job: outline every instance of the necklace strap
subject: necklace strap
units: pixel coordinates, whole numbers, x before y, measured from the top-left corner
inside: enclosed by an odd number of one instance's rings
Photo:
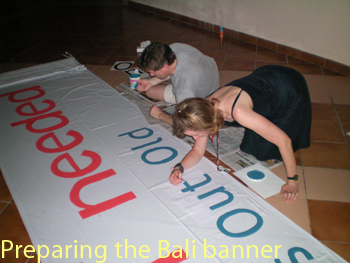
[[[216,138],[217,146],[215,150],[213,139],[215,138],[211,135],[209,135],[209,137],[212,143],[213,147],[216,152],[216,160],[217,170],[220,171],[221,171],[219,167],[219,131],[217,131],[217,135]]]

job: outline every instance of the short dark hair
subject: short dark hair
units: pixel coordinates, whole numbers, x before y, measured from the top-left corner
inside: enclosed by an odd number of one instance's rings
[[[144,49],[138,62],[138,66],[142,69],[146,71],[150,70],[155,71],[156,71],[162,68],[165,64],[169,65],[173,64],[176,58],[175,54],[171,49],[169,45],[158,42],[153,42]]]

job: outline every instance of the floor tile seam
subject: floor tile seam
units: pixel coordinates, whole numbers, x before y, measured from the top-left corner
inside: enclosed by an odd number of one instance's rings
[[[343,134],[343,137],[344,141],[340,142],[341,141],[336,141],[320,140],[311,140],[311,142],[323,143],[336,144],[340,145],[344,145],[348,146],[345,142],[346,139]]]
[[[301,165],[300,165],[302,172],[303,176],[303,180],[305,193],[305,199],[308,200],[307,187],[306,181],[306,177],[303,163],[302,157],[302,153],[300,151],[300,159]],[[307,208],[309,214],[309,209],[308,204],[307,202]],[[308,213],[309,219],[309,225],[310,223],[310,216]]]
[[[12,203],[12,197],[10,201],[0,200],[0,203]]]
[[[345,142],[345,144],[347,144],[346,140],[347,142],[346,136],[347,136],[342,124],[341,120],[340,120],[339,116],[337,116],[337,120],[323,120],[313,119],[312,122],[317,122],[321,124],[321,123],[325,124],[329,123],[330,124],[335,124],[337,123],[342,133],[342,136]]]
[[[291,66],[290,65],[289,59],[287,54],[286,57],[287,67]],[[304,76],[302,77],[306,78]],[[303,75],[305,74],[301,74]]]
[[[261,62],[262,61],[258,61],[255,59],[238,59],[234,58],[236,59],[228,59],[228,61],[243,62],[254,62],[256,64],[257,62]],[[225,64],[226,62],[227,57],[225,55]]]
[[[305,204],[306,202],[307,215],[308,225],[311,233],[312,233],[311,218],[309,205],[307,195],[306,183],[305,185],[305,197],[306,195],[305,202],[306,200]],[[305,176],[304,179],[305,181]]]
[[[258,62],[262,62],[275,63],[286,63],[286,61],[278,60],[260,60],[256,58],[257,63]]]
[[[9,250],[5,250],[8,251],[12,251],[16,252],[17,251],[21,253],[27,258],[25,262],[26,263],[30,261],[28,260],[35,258],[33,257],[38,255],[37,254],[36,252],[32,252],[24,254],[24,250],[16,249],[11,249]],[[2,247],[0,244],[0,248]],[[33,247],[35,246],[31,245],[29,246],[33,246]]]
[[[337,243],[340,244],[349,244],[350,246],[350,240],[349,242],[345,241],[331,240],[325,240],[318,238],[313,235],[318,241],[323,242]]]
[[[182,22],[188,26],[193,26],[207,31],[207,33],[210,32],[215,32],[215,31],[198,26],[188,23],[184,22]],[[221,69],[225,65],[226,59],[229,49],[230,43],[231,45],[231,39],[234,38],[230,36],[230,42],[227,48],[223,64],[222,63]],[[258,45],[255,44],[255,61],[254,59],[255,65],[255,70],[257,66],[257,61]],[[145,11],[151,13],[154,15],[156,14],[154,13],[149,11]],[[251,43],[241,40],[243,42],[251,44]],[[177,21],[179,20],[170,19],[169,21],[172,20]],[[239,61],[247,61],[245,60],[236,60]],[[164,17],[161,15],[160,15],[160,16]],[[168,16],[163,16],[166,17]],[[272,61],[275,62],[277,61]]]
[[[300,152],[300,160],[301,164],[300,165],[302,170],[303,176],[304,187],[305,193],[306,204],[308,213],[307,213],[309,224],[309,226],[312,233],[311,222],[311,218],[309,206],[308,200],[308,194],[306,180],[306,176],[304,167],[305,167],[304,163],[303,162],[303,156],[301,150]]]
[[[124,41],[119,47],[114,50],[114,52],[113,52],[102,61],[98,66],[102,66],[105,61],[109,59],[109,58],[113,56],[113,54],[115,54],[120,48],[121,46],[122,48],[123,44],[127,42],[131,37],[129,39],[125,40]],[[136,48],[135,46],[135,50],[136,52]],[[136,58],[136,55],[135,56]]]
[[[37,253],[35,252],[33,252],[29,255],[32,257],[27,257],[27,259],[25,263],[29,263],[30,260],[36,256],[37,256]],[[34,263],[33,260],[32,262]]]
[[[258,57],[258,45],[255,45],[255,55],[254,68],[257,69]]]
[[[170,18],[168,22],[165,24],[170,24],[172,20],[173,21],[176,22],[180,22],[184,24],[185,25],[187,26],[184,27],[184,31],[188,26],[189,24],[175,19],[171,18]],[[167,25],[164,26],[164,27],[165,28]]]
[[[231,36],[229,39],[229,42],[227,46],[224,58],[221,66],[219,70],[219,71],[222,70],[222,69],[224,66],[225,65],[228,52],[231,42],[232,38]]]
[[[270,197],[272,197],[277,198],[282,200],[283,199],[283,195],[279,193],[276,194]],[[309,200],[306,197],[304,198],[298,196],[296,200],[298,200],[303,201],[303,200],[307,202]],[[256,194],[253,189],[249,188],[249,185],[247,188],[251,191]],[[265,201],[267,200],[265,199],[257,194],[257,195]],[[284,202],[283,200],[283,203],[289,204],[288,202]],[[294,201],[290,203],[296,202]],[[308,206],[307,204],[307,208],[308,210]]]
[[[350,169],[339,168],[329,167],[325,167],[310,165],[304,165],[302,166],[306,168],[310,168],[325,169],[331,169],[345,171],[350,171]]]
[[[343,171],[345,172],[350,171],[350,169],[339,168],[327,167],[323,167],[308,165],[302,165],[306,168],[314,168],[318,169],[333,170],[338,170]]]
[[[340,124],[340,119],[335,120],[331,120],[319,119],[312,119],[312,121],[323,122],[332,122]]]
[[[120,48],[121,47],[130,39],[137,34],[141,28],[139,28],[139,30],[137,30],[131,35],[120,44],[119,47],[114,50],[114,52],[113,52],[102,61],[98,66],[103,65],[103,63],[119,50]],[[148,19],[152,19],[152,18],[156,16],[154,15],[156,14],[152,13],[153,15]],[[104,39],[103,39],[97,43],[101,43]],[[120,28],[121,28],[121,26],[117,27]],[[171,20],[170,18],[168,22]],[[136,50],[136,47],[135,48]],[[136,55],[135,56],[136,58]]]
[[[340,145],[344,145],[348,146],[345,142],[343,143],[338,142],[326,141],[312,140],[309,141],[313,142],[327,144],[333,144]],[[303,149],[305,150],[308,148]]]
[[[350,200],[349,202],[345,200],[332,200],[319,198],[315,199],[317,198],[308,197],[307,192],[306,180],[306,176],[305,171],[304,174],[304,178],[305,190],[307,198],[307,200],[322,201],[338,202],[343,203],[350,203]],[[324,168],[323,169],[332,169],[330,168]],[[303,170],[304,171],[304,167],[303,165]],[[323,168],[321,166],[320,170],[321,169]],[[346,169],[342,169],[340,170],[344,170]],[[332,168],[335,169],[337,168]],[[306,167],[308,167],[307,165]]]
[[[313,199],[309,198],[308,201],[312,201],[323,202],[333,203],[342,204],[350,204],[350,202],[345,201],[341,201],[327,200],[323,200]]]
[[[342,200],[332,200],[324,198],[320,198],[310,197],[306,200],[318,201],[325,202],[331,202],[345,204],[350,204],[350,201]]]
[[[23,55],[28,54],[28,50],[29,51],[35,48],[36,47],[41,46],[39,45],[43,43],[41,42],[46,42],[50,39],[54,39],[53,38],[52,34],[51,36],[47,38],[43,41],[40,42],[35,45],[29,47],[25,50],[21,52],[16,54],[11,60],[11,62],[16,60],[18,58],[22,56]],[[31,36],[29,39],[29,41],[36,38],[36,36]],[[17,43],[12,46],[13,47],[19,46],[21,44],[17,42]],[[46,30],[44,29],[48,29],[48,27],[47,26],[46,28],[41,30],[42,31]],[[39,55],[38,56],[39,58]]]
[[[7,203],[4,208],[0,211],[0,216],[3,212],[3,211],[12,203]]]
[[[312,231],[311,224],[310,212],[308,202],[307,203],[308,199],[305,197],[306,198],[296,197],[298,198],[294,201],[292,202],[295,202],[297,200],[304,200],[306,204],[307,213],[306,214],[308,222],[308,225],[310,229],[310,231]],[[283,196],[279,194],[277,194],[273,196],[281,200],[283,199]],[[250,190],[252,190],[251,188]]]
[[[308,202],[307,203],[309,213],[310,225],[310,227],[312,236],[313,236],[318,240],[321,242],[325,242],[340,243],[346,243],[348,242],[341,241],[329,240],[325,240],[317,238],[313,233],[313,231],[311,219],[310,211]],[[308,201],[315,201],[328,202],[340,203],[344,203],[344,202],[328,201],[316,200],[312,199],[308,199]]]
[[[112,36],[110,35],[109,35],[105,36],[105,37],[100,39],[100,41],[95,44],[94,47],[96,48],[100,48],[99,45],[108,38]],[[121,26],[121,25],[117,27],[118,28],[114,30],[118,30]],[[74,48],[73,46],[72,50]]]
[[[326,89],[331,100],[331,102],[334,108],[335,103],[333,99],[332,95],[330,91],[330,87],[331,88],[328,82],[327,81],[326,76],[325,74],[321,74],[323,75],[323,80],[325,84],[325,89]],[[321,72],[323,72],[322,70],[322,66],[321,68]]]
[[[175,19],[171,18],[168,20],[173,20],[179,22],[181,22],[187,25],[186,27],[191,26],[198,28],[202,30],[204,30],[208,32],[214,32],[214,31],[204,28],[200,26],[195,25],[190,23],[185,22]],[[165,18],[169,18],[169,16],[155,13],[151,11],[147,10],[142,10],[142,12],[150,13],[154,15],[151,17],[158,16]]]
[[[332,105],[336,115],[338,123],[340,126],[345,142],[345,143],[347,146],[350,151],[350,147],[349,142],[348,142],[346,133],[342,124],[342,122],[337,110],[336,105],[335,103],[332,103]]]
[[[6,251],[12,251],[16,252],[17,251],[24,254],[24,249],[19,249],[14,248],[7,250],[6,248]],[[29,253],[31,254],[35,253],[33,252]],[[0,247],[1,248],[2,248],[1,244]],[[29,254],[28,252],[27,254]]]
[[[327,243],[332,243],[341,244],[350,245],[350,242],[338,241],[321,241]]]

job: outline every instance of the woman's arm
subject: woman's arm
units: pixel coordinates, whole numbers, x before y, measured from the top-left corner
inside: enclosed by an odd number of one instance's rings
[[[203,137],[200,137],[195,140],[194,145],[191,150],[187,153],[180,163],[181,163],[184,169],[185,170],[197,164],[203,156],[205,152],[208,138],[207,136]],[[176,169],[173,169],[170,175],[169,180],[173,185],[177,185],[182,182],[182,174],[179,168],[174,168]]]
[[[173,125],[173,122],[172,115],[171,115],[167,113],[162,111],[158,106],[154,105],[150,108],[149,112],[151,116],[162,121],[163,121],[171,126]]]
[[[244,105],[236,105],[236,106],[233,112],[233,116],[235,120],[243,126],[252,130],[267,140],[274,144],[278,147],[284,162],[286,169],[287,177],[292,177],[297,174],[296,167],[296,162],[292,145],[291,140],[286,133],[279,128],[274,124],[259,114],[255,112],[249,107],[243,104]],[[298,195],[298,185],[297,181],[292,180],[288,180],[288,182],[282,187],[281,192],[284,201],[292,201],[296,199]]]

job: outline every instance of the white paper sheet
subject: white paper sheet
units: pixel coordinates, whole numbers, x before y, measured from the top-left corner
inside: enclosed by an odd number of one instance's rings
[[[258,163],[251,166],[245,168],[239,171],[234,173],[234,174],[255,191],[261,196],[265,199],[280,192],[281,188],[285,183],[284,181],[268,169],[263,166],[259,163]],[[255,170],[262,172],[265,176],[263,179],[259,180],[254,180],[248,177],[248,173]]]

